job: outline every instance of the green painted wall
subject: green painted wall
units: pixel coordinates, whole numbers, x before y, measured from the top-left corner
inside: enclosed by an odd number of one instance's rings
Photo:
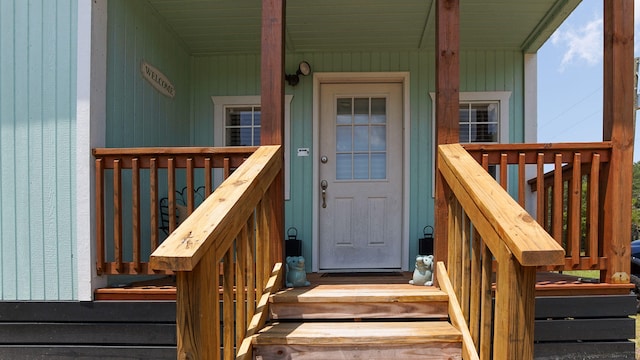
[[[189,55],[173,33],[159,18],[146,2],[126,0],[108,0],[107,121],[106,143],[108,147],[163,146],[189,145],[190,84],[189,80],[190,68]],[[176,95],[173,99],[162,95],[149,84],[141,75],[140,67],[143,60],[160,70],[173,84],[176,90]]]
[[[74,213],[75,165],[76,67],[77,0],[38,1],[2,0],[0,4],[0,246],[0,300],[71,300],[76,298],[76,277]]]
[[[424,225],[433,225],[432,172],[433,135],[432,130],[432,106],[429,93],[435,91],[435,60],[433,52],[406,51],[402,52],[305,53],[287,53],[287,72],[293,72],[297,67],[298,62],[304,59],[310,63],[314,72],[367,72],[410,71],[411,147],[410,212],[409,221],[412,259],[417,251],[417,239],[421,237]],[[258,95],[260,91],[259,84],[259,55],[229,55],[192,58],[193,104],[191,138],[194,145],[213,145],[213,107],[210,97],[228,95]],[[286,93],[294,95],[291,111],[291,199],[286,202],[286,227],[296,226],[299,237],[304,240],[304,256],[311,260],[312,210],[312,157],[296,157],[294,151],[300,147],[312,147],[312,78],[306,77],[295,87],[286,86]],[[523,142],[523,54],[517,50],[468,50],[461,52],[461,91],[511,91],[510,106],[510,142]],[[310,270],[311,261],[306,263]]]

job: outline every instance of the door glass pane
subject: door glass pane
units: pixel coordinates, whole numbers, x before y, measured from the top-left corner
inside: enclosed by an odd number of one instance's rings
[[[371,179],[386,179],[386,153],[375,153],[371,155]]]
[[[351,153],[347,154],[336,154],[336,180],[348,180],[352,179],[352,157]]]
[[[387,164],[386,160],[387,138],[386,98],[343,98],[337,99],[336,130],[336,180],[352,180],[383,179],[387,178]]]
[[[365,124],[369,123],[369,98],[354,98],[354,123],[359,124]]]
[[[352,124],[352,98],[339,98],[336,103],[337,111],[337,115],[336,120],[337,124]]]
[[[369,126],[354,126],[354,151],[369,151]]]
[[[386,126],[382,125],[383,126],[371,126],[371,132],[370,147],[371,151],[386,151]]]
[[[386,98],[371,98],[371,123],[380,124],[386,123]]]
[[[336,130],[336,150],[340,152],[348,151],[352,151],[352,126],[338,126]]]
[[[354,179],[369,179],[369,154],[354,154],[353,158],[354,164],[353,169],[354,167]]]

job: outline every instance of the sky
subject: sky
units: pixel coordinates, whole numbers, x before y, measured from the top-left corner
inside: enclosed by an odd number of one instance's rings
[[[602,98],[603,0],[584,0],[547,41],[538,52],[538,142],[579,142],[602,141]],[[635,43],[634,50],[635,56],[640,56],[640,0],[634,0],[635,14]],[[640,161],[640,133],[636,126],[634,162]]]

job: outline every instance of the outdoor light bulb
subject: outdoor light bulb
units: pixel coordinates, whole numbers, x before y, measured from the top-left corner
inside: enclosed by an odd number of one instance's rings
[[[299,67],[300,74],[304,75],[305,76],[309,75],[311,71],[309,63],[305,61],[301,61],[303,62],[300,62]]]

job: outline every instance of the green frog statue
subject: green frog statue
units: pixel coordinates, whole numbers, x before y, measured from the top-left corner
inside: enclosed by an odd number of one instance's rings
[[[286,259],[286,287],[298,287],[309,286],[310,284],[306,277],[305,265],[305,261],[304,257],[300,256],[287,256]]]
[[[408,282],[413,285],[433,286],[433,255],[418,255],[416,258],[415,269],[413,275],[413,279]]]

